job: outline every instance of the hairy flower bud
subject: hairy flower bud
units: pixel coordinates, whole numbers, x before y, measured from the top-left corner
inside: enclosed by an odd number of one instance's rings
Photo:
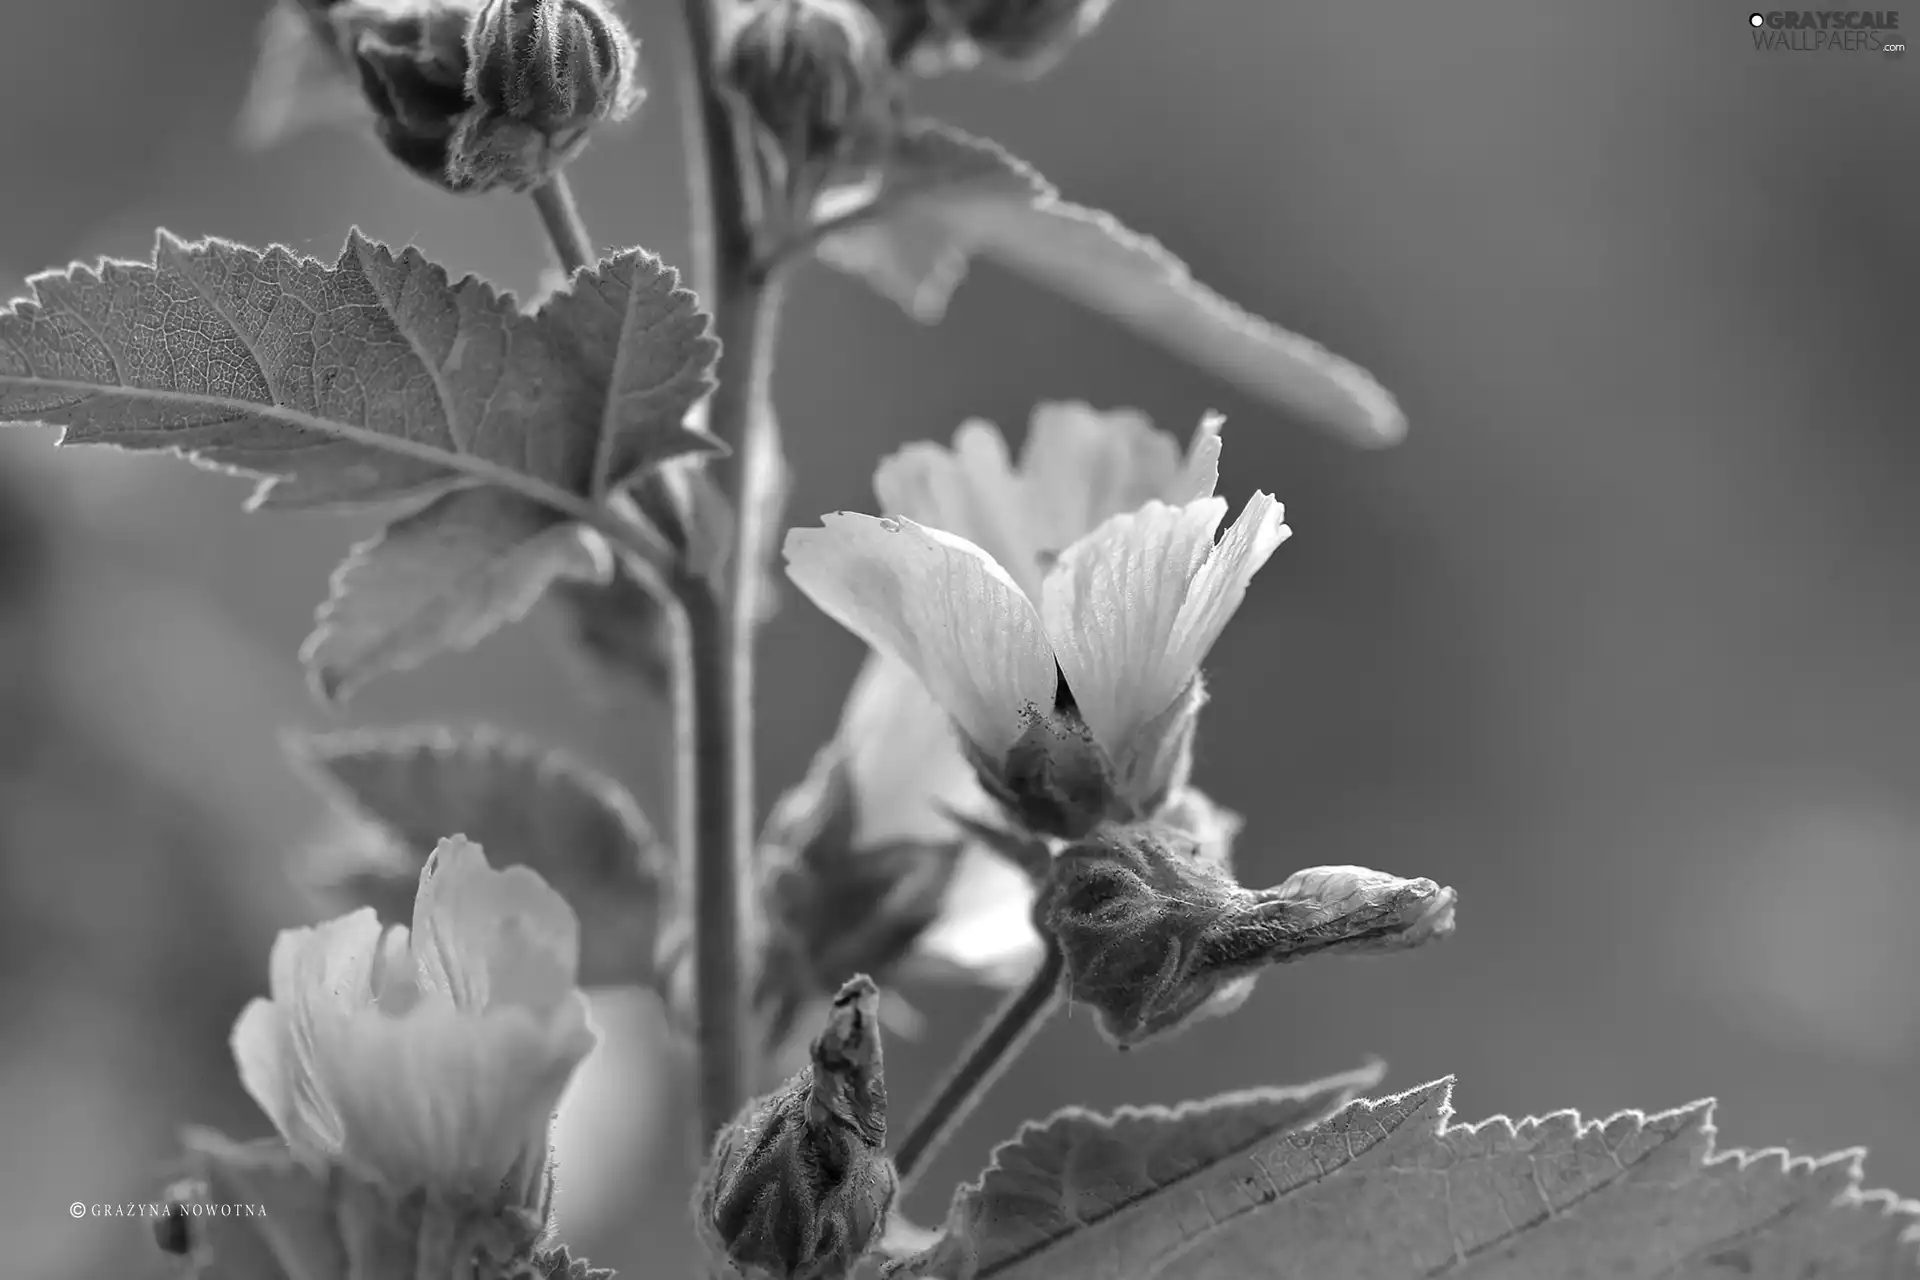
[[[522,188],[536,184],[579,150],[595,122],[625,117],[641,96],[633,81],[637,50],[623,23],[594,0],[486,0],[468,28],[465,91],[472,104],[450,143],[448,179],[459,186]]]
[[[347,0],[324,11],[335,42],[360,79],[363,95],[374,111],[376,135],[392,155],[416,174],[454,191],[471,192],[532,187],[550,175],[584,146],[593,123],[626,116],[644,95],[635,87],[636,47],[623,25],[596,0],[466,0]]]
[[[896,1174],[885,1156],[886,1108],[876,986],[863,975],[846,983],[833,1001],[824,1031],[813,1041],[810,1064],[774,1093],[750,1103],[717,1139],[698,1192],[696,1216],[710,1247],[750,1280],[821,1280],[842,1276],[879,1239],[896,1191]]]
[[[1408,880],[1356,867],[1319,867],[1297,873],[1277,888],[1253,892],[1234,882],[1223,855],[1207,852],[1190,834],[1160,822],[1102,828],[1062,852],[1036,906],[1036,924],[1056,939],[1066,960],[1068,988],[1075,999],[1094,1008],[1102,1034],[1124,1049],[1178,1029],[1194,1020],[1230,1011],[1244,1001],[1258,972],[1267,966],[1323,952],[1391,950],[1414,946],[1452,932],[1454,892],[1425,879]]]
[[[892,117],[895,101],[893,76],[885,35],[873,14],[855,0],[751,0],[741,6],[721,53],[721,79],[746,106],[782,164],[789,189],[819,183],[850,150],[875,135]]]
[[[476,15],[467,35],[469,62],[466,90],[476,104],[503,118],[524,122],[554,133],[627,111],[634,93],[635,47],[621,22],[592,0],[488,0]]]

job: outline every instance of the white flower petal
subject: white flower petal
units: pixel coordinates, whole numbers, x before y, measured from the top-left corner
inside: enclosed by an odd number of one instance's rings
[[[879,463],[874,476],[874,488],[881,512],[964,537],[990,555],[1035,601],[1041,570],[1035,560],[1036,547],[1029,533],[1025,493],[1014,469],[1005,439],[995,426],[982,420],[969,420],[956,431],[951,449],[932,442],[916,442],[905,446]]]
[[[394,1018],[371,1009],[336,1017],[320,1040],[320,1065],[331,1092],[339,1099],[347,1154],[402,1193],[420,1186],[491,1194],[543,1138],[567,1080],[595,1043],[583,996],[574,991],[552,1017],[538,1017],[522,1007],[510,1006],[477,1016],[441,999],[426,1000],[404,1017]]]
[[[275,939],[269,961],[270,1000],[255,999],[240,1013],[229,1039],[242,1084],[294,1150],[318,1157],[338,1150],[343,1134],[336,1109],[315,1070],[315,1019],[367,1006],[373,1000],[372,977],[381,929],[376,913],[368,907],[317,926],[284,930]]]
[[[1036,890],[1026,875],[1000,856],[978,845],[967,848],[944,898],[938,920],[921,935],[915,950],[932,959],[950,964],[987,982],[1013,986],[1033,970],[1042,955],[1042,943],[1031,919]]]
[[[1130,408],[1101,412],[1082,402],[1042,403],[1034,409],[1020,461],[1031,539],[1037,559],[1049,563],[1111,516],[1135,510],[1152,499],[1166,498],[1182,471],[1178,440],[1170,433],[1156,429],[1144,413]],[[1039,599],[1035,586],[1028,593]]]
[[[1155,501],[1132,513],[1114,517],[1068,549],[1044,585],[1042,609],[1046,631],[1080,713],[1098,745],[1118,760],[1134,731],[1166,709],[1191,680],[1195,668],[1171,647],[1191,586],[1211,552],[1214,532],[1226,511],[1225,499],[1209,498],[1179,508]]]
[[[503,1005],[520,1005],[539,1013],[557,1006],[574,987],[579,955],[579,922],[571,907],[534,870],[518,865],[494,871],[480,848],[460,836],[441,840],[423,868],[415,903],[412,943],[422,989],[446,994],[459,1009],[476,1013]]]
[[[1212,551],[1190,587],[1169,641],[1165,663],[1167,672],[1197,670],[1244,599],[1252,577],[1264,565],[1273,552],[1292,532],[1284,522],[1284,508],[1269,494],[1258,491]]]
[[[330,1102],[321,1094],[305,1062],[294,1053],[286,1010],[267,999],[255,998],[244,1008],[231,1033],[230,1044],[242,1085],[295,1153],[304,1157],[323,1157],[339,1150],[342,1129]]]
[[[841,513],[825,517],[822,528],[790,530],[784,545],[789,577],[821,610],[885,654],[908,665],[976,747],[993,756],[1003,755],[1022,734],[1028,709],[1052,707],[1057,673],[1036,610],[1009,575],[977,546],[960,537],[905,520]]]
[[[948,716],[907,665],[875,653],[869,657],[850,690],[837,734],[852,787],[855,816],[850,840],[856,849],[905,840],[936,840],[951,837],[954,827],[945,810],[984,814],[990,805]]]

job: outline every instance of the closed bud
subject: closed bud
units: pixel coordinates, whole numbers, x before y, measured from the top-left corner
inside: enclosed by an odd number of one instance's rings
[[[376,136],[395,159],[419,176],[445,186],[451,140],[467,109],[465,40],[470,14],[451,4],[426,4],[410,11],[351,1],[330,8],[328,15],[340,47],[358,75],[363,95],[374,112]]]
[[[622,23],[594,0],[487,0],[475,17],[467,36],[469,62],[466,88],[474,103],[500,118],[524,123],[554,135],[599,120],[621,116],[631,109],[638,92],[634,84],[635,45]]]
[[[627,29],[596,0],[444,0],[346,0],[325,10],[337,44],[355,70],[375,118],[375,133],[393,156],[418,175],[454,191],[522,190],[537,185],[579,152],[596,122],[624,117],[644,95],[634,86],[637,54]]]
[[[1161,822],[1104,827],[1061,853],[1036,905],[1036,924],[1057,941],[1067,964],[1067,985],[1074,999],[1092,1007],[1103,1035],[1125,1049],[1237,1007],[1250,993],[1254,977],[1267,966],[1325,952],[1390,950],[1410,947],[1450,933],[1455,894],[1426,879],[1409,880],[1357,867],[1321,867],[1297,873],[1277,888],[1253,892],[1234,882],[1223,854],[1205,849],[1191,834]]]
[[[471,104],[450,142],[446,179],[458,190],[527,189],[544,180],[579,152],[596,122],[623,118],[643,96],[634,84],[635,47],[623,24],[594,0],[486,0],[468,28],[466,94]]]
[[[878,990],[864,975],[846,983],[832,1003],[825,1028],[812,1044],[810,1065],[773,1093],[749,1104],[719,1136],[699,1187],[696,1216],[710,1247],[748,1280],[823,1280],[844,1275],[879,1239],[896,1191],[895,1171],[885,1156],[886,1106],[878,1014]]]
[[[787,186],[820,182],[850,150],[875,136],[893,117],[896,98],[886,36],[872,12],[855,0],[751,0],[741,6],[722,52],[721,80],[741,99],[786,168]]]

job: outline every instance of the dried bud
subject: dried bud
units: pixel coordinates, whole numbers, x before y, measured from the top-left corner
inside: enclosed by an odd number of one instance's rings
[[[1036,924],[1056,939],[1066,959],[1068,987],[1075,999],[1094,1007],[1102,1034],[1124,1049],[1237,1007],[1249,994],[1254,976],[1266,966],[1322,952],[1388,950],[1414,946],[1452,931],[1455,894],[1426,879],[1408,880],[1356,867],[1322,867],[1299,872],[1274,889],[1254,892],[1236,884],[1220,855],[1208,853],[1189,834],[1159,822],[1102,828],[1061,854],[1036,906]]]
[[[842,1276],[879,1239],[897,1188],[893,1166],[885,1157],[886,1104],[875,984],[863,975],[845,984],[831,1006],[826,1028],[812,1045],[812,1063],[775,1092],[748,1105],[718,1137],[698,1193],[696,1215],[710,1246],[750,1280],[821,1280]]]
[[[876,135],[893,117],[895,100],[893,75],[885,35],[873,14],[855,0],[752,0],[742,6],[722,52],[721,79],[744,103],[785,167],[788,188],[821,181],[852,148]]]

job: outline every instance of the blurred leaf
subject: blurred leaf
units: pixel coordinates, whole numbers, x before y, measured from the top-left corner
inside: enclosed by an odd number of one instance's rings
[[[972,254],[984,255],[1063,295],[1103,313],[1256,397],[1364,445],[1393,444],[1406,433],[1405,417],[1393,397],[1364,370],[1308,340],[1255,316],[1194,279],[1187,265],[1156,241],[1129,230],[1107,213],[1065,202],[1049,181],[998,145],[930,120],[910,123],[896,143],[874,200],[879,219],[854,223],[826,237],[817,248],[824,261],[860,276],[925,323],[939,319]]]
[[[261,25],[259,58],[236,124],[236,133],[242,145],[257,149],[271,146],[308,127],[365,120],[369,111],[358,85],[348,79],[333,48],[321,38],[315,22],[292,0],[279,0],[268,12]]]
[[[426,726],[399,730],[370,730],[288,737],[291,754],[369,823],[364,838],[327,851],[320,875],[358,905],[373,905],[388,922],[409,923],[418,876],[427,856],[441,838],[459,834],[487,849],[498,865],[524,864],[537,872],[572,904],[582,924],[581,985],[651,984],[657,935],[671,895],[673,863],[630,795],[614,781],[561,753],[525,738],[490,729],[461,730]]]
[[[400,519],[373,538],[357,545],[333,575],[331,596],[318,613],[316,626],[301,653],[323,698],[342,699],[374,675],[411,668],[444,651],[471,648],[498,627],[522,618],[556,578],[605,583],[614,567],[603,540],[520,495],[490,486],[457,490]]]
[[[1920,1277],[1920,1206],[1859,1189],[1861,1152],[1797,1161],[1781,1150],[1712,1152],[1711,1101],[1655,1115],[1626,1111],[1603,1122],[1583,1122],[1571,1111],[1513,1123],[1500,1116],[1476,1126],[1450,1124],[1450,1078],[1389,1098],[1354,1102],[1305,1133],[1256,1119],[1258,1103],[1227,1098],[1182,1108],[1123,1111],[1109,1121],[1070,1111],[1000,1147],[982,1181],[958,1194],[943,1241],[911,1265],[949,1280],[1020,1276],[1240,1280],[1249,1276],[1387,1280],[1432,1276],[1701,1278],[1731,1276],[1801,1280]],[[1332,1082],[1321,1082],[1301,1097],[1328,1098]]]
[[[177,451],[205,464],[265,477],[250,506],[304,507],[403,499],[429,503],[358,549],[339,574],[307,654],[323,692],[340,696],[378,671],[412,666],[445,647],[465,647],[526,608],[557,575],[604,580],[609,570],[558,524],[661,462],[721,446],[684,419],[709,388],[718,346],[676,273],[641,251],[624,252],[575,277],[531,316],[473,276],[456,283],[412,248],[396,255],[353,232],[333,268],[276,247],[263,252],[215,239],[189,244],[161,232],[152,264],[111,262],[33,277],[33,296],[0,311],[0,418],[65,426],[62,442]],[[504,490],[500,494],[449,493],[477,482]]]

